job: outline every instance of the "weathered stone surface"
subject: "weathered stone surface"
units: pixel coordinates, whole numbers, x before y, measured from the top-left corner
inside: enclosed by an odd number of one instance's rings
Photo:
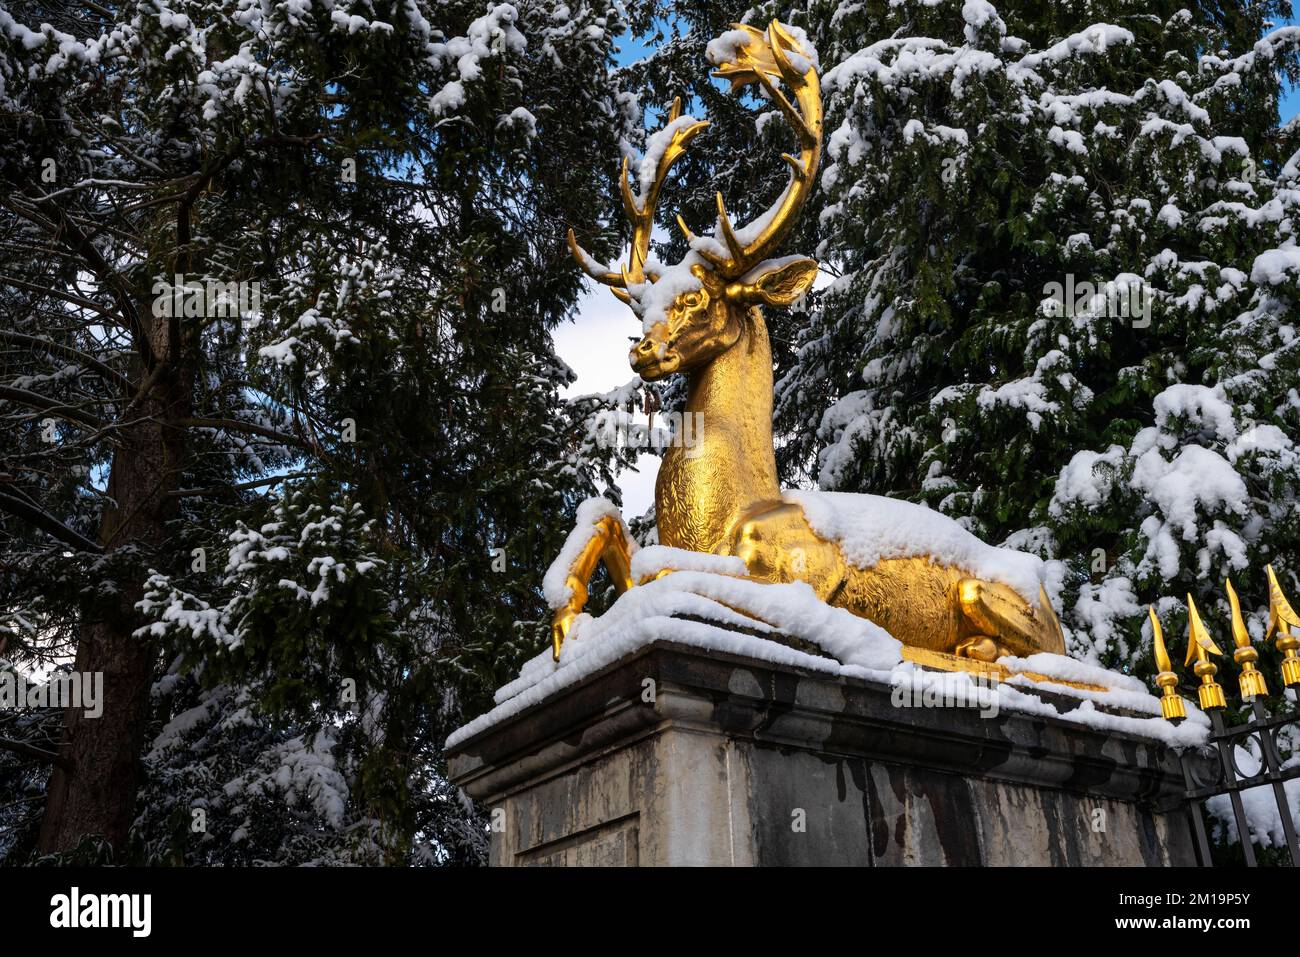
[[[1175,753],[1134,736],[1086,730],[1063,722],[1004,711],[990,719],[968,709],[896,709],[886,685],[816,674],[661,642],[460,745],[449,757],[452,780],[496,813],[490,861],[495,865],[1175,865],[1196,863],[1186,819],[1177,802],[1183,785]]]

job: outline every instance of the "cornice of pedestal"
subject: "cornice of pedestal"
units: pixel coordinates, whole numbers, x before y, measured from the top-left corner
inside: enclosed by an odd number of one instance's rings
[[[448,752],[451,780],[477,800],[495,803],[522,786],[532,787],[648,736],[673,731],[749,741],[764,747],[801,749],[823,755],[891,763],[1166,807],[1176,802],[1183,790],[1182,773],[1175,750],[1135,734],[1085,727],[1058,717],[1004,709],[992,717],[972,708],[897,707],[891,685],[841,675],[836,677],[660,640],[462,742]],[[1079,707],[1080,701],[1037,688],[1034,693],[1060,711]]]

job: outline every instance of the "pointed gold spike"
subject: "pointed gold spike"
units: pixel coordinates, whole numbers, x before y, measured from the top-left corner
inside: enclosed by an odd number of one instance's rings
[[[1222,656],[1222,652],[1215,643],[1207,630],[1189,592],[1187,597],[1189,616],[1188,652],[1185,665],[1191,665],[1195,659],[1194,672],[1203,681],[1198,690],[1200,707],[1204,710],[1227,707],[1222,687],[1213,680],[1218,668],[1210,659],[1210,654]]]
[[[1266,567],[1270,590],[1269,627],[1265,641],[1276,631],[1280,632],[1300,625],[1300,616],[1294,611],[1280,586],[1273,568],[1271,564]]]
[[[1300,638],[1291,629],[1300,625],[1300,618],[1293,609],[1282,591],[1271,563],[1266,568],[1269,584],[1270,601],[1269,612],[1269,624],[1264,640],[1276,635],[1275,646],[1284,656],[1281,667],[1285,687],[1300,685],[1300,659],[1297,655],[1297,650],[1300,646]]]
[[[1258,671],[1255,663],[1258,659],[1258,654],[1252,645],[1249,633],[1245,625],[1238,596],[1229,577],[1225,582],[1231,608],[1231,621],[1233,638],[1236,646],[1232,656],[1242,669],[1238,677],[1239,687],[1243,700],[1249,702],[1258,697],[1265,697],[1268,693],[1267,687],[1263,674]]]
[[[1248,631],[1245,626],[1238,596],[1230,578],[1224,581],[1231,608],[1231,623],[1234,642],[1238,648],[1250,647],[1251,641]]]
[[[1153,630],[1153,639],[1155,650],[1155,659],[1157,666],[1161,672],[1172,672],[1172,664],[1168,654],[1164,639],[1162,627],[1158,616],[1153,606],[1149,606],[1149,615]]]
[[[1190,666],[1194,660],[1208,660],[1208,653],[1222,657],[1223,653],[1214,641],[1206,628],[1194,603],[1192,596],[1188,593],[1189,625],[1189,642],[1187,655],[1185,661],[1185,666]]]
[[[1186,718],[1185,703],[1176,690],[1178,679],[1177,674],[1172,671],[1172,666],[1165,643],[1161,624],[1153,606],[1149,606],[1149,613],[1152,626],[1155,660],[1159,671],[1155,680],[1157,685],[1161,690],[1161,704],[1162,716],[1175,725]]]

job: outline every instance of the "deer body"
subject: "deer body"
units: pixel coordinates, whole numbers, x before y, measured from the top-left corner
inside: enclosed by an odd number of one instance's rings
[[[662,544],[695,551],[726,554],[743,515],[781,502],[772,438],[771,356],[764,322],[753,315],[736,344],[706,366],[688,374],[685,414],[701,424],[693,449],[676,442],[666,449],[656,482],[656,519]],[[742,403],[734,400],[738,394],[747,397]],[[760,388],[764,379],[770,384],[767,390]]]
[[[668,268],[649,266],[649,243],[658,191],[673,162],[706,124],[681,115],[678,100],[665,129],[647,151],[659,157],[654,178],[635,196],[625,160],[622,198],[634,228],[629,264],[616,271],[595,263],[568,234],[574,257],[592,277],[609,286],[642,317],[644,336],[630,351],[632,368],[647,382],[681,372],[687,379],[686,419],[702,422],[695,446],[672,445],[664,456],[656,486],[656,513],[660,544],[682,549],[741,557],[751,578],[769,582],[806,581],[823,600],[874,621],[907,645],[990,660],[1004,653],[1064,652],[1060,627],[1041,587],[1036,602],[1005,584],[983,580],[968,569],[935,560],[919,543],[916,554],[881,559],[864,568],[853,566],[837,543],[816,533],[800,505],[784,499],[778,482],[772,434],[773,377],[770,345],[759,305],[789,305],[812,285],[818,264],[807,258],[765,259],[792,225],[813,183],[821,153],[821,103],[815,61],[790,32],[774,21],[765,32],[742,26],[719,39],[721,63],[715,75],[729,77],[734,85],[759,84],[794,129],[801,155],[785,157],[793,170],[787,190],[768,213],[740,231],[732,228],[719,194],[716,236],[696,238],[678,218],[692,249],[684,261]],[[555,654],[587,597],[587,579],[602,556],[620,588],[631,587],[622,526],[607,520],[596,529],[568,580],[572,599],[556,612],[553,627]],[[892,500],[858,495],[854,507],[897,506]],[[935,514],[915,506],[929,524]],[[944,518],[958,537],[966,533]],[[792,104],[777,83],[794,93]]]
[[[1006,585],[981,581],[961,568],[936,563],[924,556],[883,560],[866,569],[847,562],[837,546],[816,534],[799,506],[784,500],[778,483],[772,439],[772,363],[765,325],[756,307],[746,316],[741,336],[732,347],[701,368],[688,373],[686,410],[704,425],[693,450],[676,443],[666,451],[656,483],[656,515],[660,543],[672,547],[742,557],[752,578],[771,582],[806,581],[825,602],[870,619],[910,645],[947,653],[960,650],[983,657],[1005,652],[1022,656],[1039,651],[1065,651],[1052,621],[1035,622],[1029,603]],[[748,398],[737,404],[737,394]]]

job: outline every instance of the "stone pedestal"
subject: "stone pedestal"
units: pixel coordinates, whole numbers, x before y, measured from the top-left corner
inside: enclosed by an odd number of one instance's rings
[[[492,865],[1187,865],[1196,863],[1186,815],[1177,802],[1183,779],[1175,752],[1136,736],[1090,730],[1065,721],[1003,710],[994,718],[966,708],[895,708],[888,685],[806,672],[661,641],[646,648],[465,741],[448,754],[452,780],[493,812]],[[1064,697],[1052,701],[1060,709],[1075,703]]]

